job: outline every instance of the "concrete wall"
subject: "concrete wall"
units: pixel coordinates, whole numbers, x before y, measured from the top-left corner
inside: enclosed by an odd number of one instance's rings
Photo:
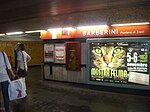
[[[128,23],[145,22],[149,22],[150,18],[150,6],[144,6],[146,7],[141,7],[123,8],[116,8],[109,10],[110,9],[102,10],[98,10],[86,12],[75,13],[57,16],[50,18],[52,19],[47,19],[50,17],[44,17],[45,21],[42,21],[43,19],[42,17],[41,20],[43,23],[43,28],[54,27],[76,26],[87,25],[107,24],[110,25],[110,24],[123,23]],[[44,67],[44,75],[45,79],[55,80],[60,81],[74,82],[79,83],[87,83],[86,76],[86,67],[81,67],[81,71],[80,72],[70,71],[66,71],[65,66],[52,66],[52,74],[50,74],[50,68],[48,64],[45,64]],[[81,64],[86,64],[86,45],[84,41],[82,44],[81,42]]]
[[[50,70],[50,65],[48,64],[44,64],[43,74],[45,79],[55,80],[62,81],[72,82],[81,83],[86,83],[86,70],[85,66],[81,67],[81,71],[68,71],[66,70],[66,66],[64,65],[57,65],[58,63],[56,65],[52,65],[52,70]],[[86,52],[85,47],[86,49],[86,45],[85,43],[81,43],[81,65],[85,65],[86,63]],[[49,72],[52,71],[52,74]],[[54,63],[56,63],[55,61]]]
[[[43,42],[40,38],[40,35],[38,34],[25,34],[21,35],[17,35],[5,36],[0,36],[0,51],[5,51],[7,54],[9,58],[9,60],[12,66],[14,66],[15,62],[14,64],[14,50],[16,46],[17,43],[20,42],[25,44],[26,52],[30,55],[32,59],[28,64],[30,66],[41,65],[41,64],[43,61]]]

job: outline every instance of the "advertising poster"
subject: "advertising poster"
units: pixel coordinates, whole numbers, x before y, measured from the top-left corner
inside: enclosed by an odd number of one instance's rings
[[[44,62],[53,62],[54,60],[54,45],[52,44],[44,44]]]
[[[66,42],[66,70],[76,71],[80,71],[81,69],[81,53],[80,48],[81,50],[80,46],[80,42]]]
[[[55,62],[58,63],[65,63],[65,45],[63,44],[55,44]]]
[[[91,65],[90,70],[90,80],[93,81],[109,82],[114,83],[137,84],[144,85],[149,85],[149,73],[148,50],[148,43],[144,42],[122,42],[104,43],[100,43],[96,42],[94,43],[90,43],[90,61]]]

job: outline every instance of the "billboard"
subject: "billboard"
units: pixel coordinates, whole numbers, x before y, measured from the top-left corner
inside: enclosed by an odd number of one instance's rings
[[[110,42],[109,39],[105,39],[101,40],[93,41],[88,42],[88,64],[87,68],[88,76],[88,80],[92,82],[99,83],[99,81],[102,85],[102,83],[121,84],[125,84],[120,86],[128,85],[133,86],[131,85],[149,86],[149,41],[137,41],[130,39],[129,38],[130,41],[122,39],[123,40],[117,41],[114,40],[112,38]]]

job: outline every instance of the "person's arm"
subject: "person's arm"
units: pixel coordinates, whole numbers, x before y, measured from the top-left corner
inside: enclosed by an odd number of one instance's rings
[[[27,53],[27,64],[31,59],[30,54],[29,56]]]
[[[7,65],[7,69],[9,73],[10,74],[8,74],[12,81],[15,77],[15,75],[11,67],[7,54],[4,52],[5,60]]]
[[[19,60],[17,60],[17,71],[18,71],[20,64],[21,61]]]
[[[21,59],[21,54],[20,50],[17,54],[17,72],[19,68],[20,67]]]

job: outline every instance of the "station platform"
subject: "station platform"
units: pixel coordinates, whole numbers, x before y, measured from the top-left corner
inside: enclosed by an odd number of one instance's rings
[[[13,101],[10,102],[10,104],[11,112],[150,112],[150,96],[142,94],[131,94],[126,92],[114,91],[101,89],[92,89],[86,85],[73,84],[69,83],[59,82],[53,81],[41,80],[41,72],[40,67],[29,67],[29,71],[28,75],[26,79],[27,83],[27,96],[25,99],[21,99]],[[0,112],[3,112],[3,102],[1,98],[1,110]]]

